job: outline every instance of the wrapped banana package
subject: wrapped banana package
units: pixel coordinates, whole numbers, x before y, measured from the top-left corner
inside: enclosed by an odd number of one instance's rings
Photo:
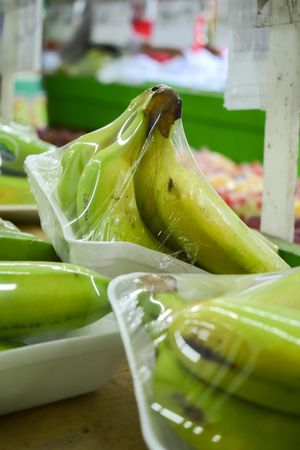
[[[184,133],[182,101],[174,89],[164,85],[158,85],[143,92],[131,102],[122,114],[107,126],[82,136],[64,147],[38,155],[32,155],[27,158],[25,164],[37,202],[42,225],[60,257],[65,261],[79,263],[111,276],[137,271],[152,272],[197,272],[206,271],[217,274],[274,272],[287,269],[287,265],[267,242],[247,227],[219,196],[205,178],[197,165]]]
[[[80,266],[60,262],[50,243],[42,239],[19,230],[11,223],[0,220],[0,385],[0,415],[21,410],[96,390],[109,379],[122,357],[123,352],[117,325],[112,314],[107,292],[109,278]]]
[[[300,268],[273,274],[227,275],[199,274],[154,274],[136,273],[115,278],[109,285],[109,297],[119,325],[133,380],[143,435],[149,450],[294,450],[300,448]]]
[[[28,182],[24,168],[24,162],[26,157],[31,154],[39,154],[55,148],[54,146],[47,143],[38,138],[32,127],[27,126],[7,121],[0,117],[0,213],[1,217],[11,220],[16,220],[24,222],[28,221],[35,222],[38,220],[36,203]]]

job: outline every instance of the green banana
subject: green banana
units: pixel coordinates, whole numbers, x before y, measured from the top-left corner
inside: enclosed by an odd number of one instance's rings
[[[120,130],[117,141],[92,157],[84,169],[78,185],[77,198],[77,212],[80,231],[80,236],[85,239],[107,241],[128,241],[156,250],[167,251],[158,240],[153,237],[142,221],[136,205],[132,176],[136,161],[145,141],[149,127],[149,121],[144,114],[144,106],[136,111],[135,116],[124,130]],[[146,103],[150,102],[148,97]]]
[[[22,347],[25,345],[23,342],[11,341],[1,341],[0,344],[0,352],[10,350],[17,348]]]
[[[176,151],[174,142],[184,138],[184,131],[180,128],[179,135],[174,132],[177,130],[174,124],[181,115],[181,105],[180,100],[173,89],[161,85],[153,94],[153,104],[156,100],[156,108],[146,109],[145,114],[152,117],[155,112],[157,118],[148,146],[138,166],[134,177],[135,191],[137,203],[142,219],[153,234],[169,247],[176,251],[182,249],[186,252],[192,262],[213,273],[245,273],[268,272],[283,270],[289,267],[266,242],[248,228],[221,198],[207,181],[204,176],[197,171],[189,169],[179,162],[179,158],[183,155]],[[188,144],[184,143],[187,149]]]
[[[186,306],[185,301],[181,298],[179,294],[175,292],[164,292],[155,294],[147,291],[143,291],[139,293],[137,298],[138,306],[142,308],[143,312],[143,319],[144,323],[148,324],[160,318],[160,321],[163,314],[164,319],[175,311]]]
[[[151,410],[163,417],[179,436],[195,449],[204,450],[244,450],[248,449],[263,450],[294,450],[300,447],[299,418],[288,414],[283,414],[248,402],[229,395],[225,392],[207,384],[192,374],[179,364],[173,352],[163,342],[159,348],[152,380],[153,395],[154,399],[151,405]]]
[[[49,333],[65,331],[84,326],[99,319],[111,311],[107,295],[108,279],[87,269],[72,264],[44,262],[0,262],[0,339],[39,336]]]
[[[29,184],[26,178],[14,176],[8,176],[0,174],[0,205],[15,205],[19,204],[24,205],[35,205],[35,200],[30,190]]]
[[[61,166],[62,172],[59,178],[57,188],[57,194],[60,205],[66,216],[69,220],[73,221],[73,228],[77,232],[76,222],[77,212],[76,203],[78,182],[85,166],[92,157],[94,155],[113,143],[118,137],[118,135],[125,125],[129,123],[131,119],[146,99],[150,94],[152,90],[147,90],[131,101],[127,109],[114,121],[98,130],[88,133],[80,137],[69,144],[61,159]]]
[[[300,270],[272,283],[262,284],[235,295],[230,295],[187,306],[176,313],[168,330],[167,340],[170,346],[176,353],[178,360],[193,373],[206,382],[223,389],[246,400],[291,414],[300,414]]]
[[[51,243],[37,236],[23,232],[9,222],[4,221],[0,218],[0,261],[55,261],[60,261]]]
[[[25,159],[28,155],[35,154],[39,154],[55,148],[53,145],[41,140],[37,137],[34,137],[27,132],[22,131],[11,125],[0,123],[0,149],[1,169],[2,173],[21,175],[25,175],[24,164]]]

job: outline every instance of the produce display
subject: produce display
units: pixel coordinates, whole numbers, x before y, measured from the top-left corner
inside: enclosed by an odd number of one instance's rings
[[[186,449],[184,442],[194,449],[281,450],[293,450],[300,446],[299,420],[300,408],[299,362],[300,322],[299,312],[300,300],[300,273],[299,268],[274,275],[221,276],[209,275],[155,275],[147,274],[120,280],[110,292],[114,310],[117,316],[136,385],[136,391],[144,394],[137,397],[145,428],[149,426],[147,444],[154,449],[158,440],[161,448]],[[172,436],[165,431],[169,427],[173,432]]]
[[[0,218],[0,261],[9,261],[13,260],[28,261],[59,261],[52,244],[37,236],[27,233],[21,231],[13,224]]]
[[[78,138],[58,153],[57,185],[53,193],[69,224],[76,239],[106,242],[122,241],[130,242],[182,258],[213,273],[240,273],[267,272],[287,269],[287,265],[267,243],[245,225],[212,188],[195,163],[184,133],[181,117],[181,100],[173,89],[163,85],[159,85],[145,91],[133,100],[121,116],[107,126]]]

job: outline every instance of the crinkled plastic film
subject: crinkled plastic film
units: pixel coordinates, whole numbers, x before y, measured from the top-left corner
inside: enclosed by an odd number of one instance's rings
[[[214,190],[199,169],[186,139],[182,119],[182,101],[173,88],[163,85],[158,85],[141,93],[116,120],[104,127],[80,137],[63,148],[35,157],[28,158],[27,168],[39,206],[42,224],[52,215],[58,223],[57,232],[52,241],[57,242],[62,239],[92,245],[99,243],[117,244],[131,243],[131,256],[141,249],[147,249],[144,263],[153,266],[155,270],[171,272],[177,271],[190,272],[198,268],[215,273],[236,273],[269,272],[280,270],[288,267],[267,243],[247,227],[232,211]],[[56,249],[63,259],[71,257],[67,245],[61,244]],[[124,266],[124,272],[143,270],[141,266],[131,270]],[[52,212],[44,214],[47,202]],[[52,230],[48,226],[47,233],[51,237]]]
[[[119,324],[134,383],[143,435],[150,450],[217,449],[293,450],[300,446],[299,418],[300,410],[299,389],[300,269],[288,271],[274,274],[254,275],[175,275],[133,274],[116,278],[109,286],[109,296]]]

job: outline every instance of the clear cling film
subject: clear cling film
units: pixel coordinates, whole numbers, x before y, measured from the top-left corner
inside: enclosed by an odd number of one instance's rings
[[[300,415],[300,269],[261,275],[214,275],[210,274],[192,275],[133,274],[116,278],[109,286],[109,297],[118,321],[133,378],[144,438],[150,450],[182,449],[293,450],[300,445],[299,421]]]
[[[138,246],[146,251],[148,265],[155,260],[154,269],[174,272],[172,265],[181,267],[183,272],[193,271],[192,267],[219,274],[272,272],[287,269],[287,265],[261,236],[249,229],[226,204],[210,185],[197,165],[187,141],[183,126],[182,101],[174,89],[164,85],[158,85],[143,92],[131,102],[121,115],[105,127],[82,136],[64,147],[41,155],[29,157],[26,162],[27,171],[31,180],[43,224],[49,219],[44,212],[49,206],[54,217],[52,221],[59,222],[53,241],[59,256],[66,261],[70,261],[71,244],[62,242],[69,239],[77,243],[109,244],[124,243],[131,244],[132,253],[139,252]],[[117,271],[113,275],[130,272],[129,267],[122,272]],[[134,270],[144,269],[142,264]]]

